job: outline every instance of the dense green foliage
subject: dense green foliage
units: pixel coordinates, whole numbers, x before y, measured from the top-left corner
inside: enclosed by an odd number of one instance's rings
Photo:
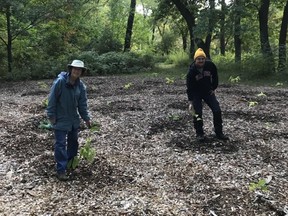
[[[89,52],[83,52],[77,57],[82,59],[86,62],[89,69],[89,75],[102,75],[131,73],[135,73],[139,71],[145,71],[150,69],[154,67],[153,57],[150,55],[141,55],[131,52],[124,52],[126,53],[118,52],[108,52],[101,55],[97,55],[97,53]]]
[[[123,52],[125,35],[129,10],[130,0],[114,0],[102,1],[82,0],[62,1],[54,0],[50,1],[26,0],[0,0],[0,79],[37,79],[53,77],[62,70],[66,70],[66,65],[73,59],[79,58],[85,62],[89,69],[88,75],[104,75],[126,73],[133,73],[153,69],[155,63],[159,62],[186,67],[191,63],[191,54],[189,50],[189,29],[181,11],[172,0],[147,0],[137,1],[130,52]],[[284,54],[284,66],[281,70],[277,67],[279,47],[279,32],[281,27],[286,1],[282,0],[270,3],[268,18],[269,41],[272,51],[272,57],[263,55],[260,42],[259,23],[257,16],[262,1],[258,0],[250,1],[246,0],[237,5],[235,2],[226,3],[225,7],[221,7],[221,1],[206,1],[202,0],[192,1],[178,0],[182,5],[195,19],[195,24],[193,28],[193,46],[209,45],[209,54],[222,70],[233,74],[252,79],[258,77],[268,77],[275,73],[279,75],[288,74],[286,56]],[[234,23],[236,11],[241,15],[241,62],[235,63]],[[224,31],[225,52],[224,54],[220,42]],[[287,53],[286,46],[282,44],[282,50]]]

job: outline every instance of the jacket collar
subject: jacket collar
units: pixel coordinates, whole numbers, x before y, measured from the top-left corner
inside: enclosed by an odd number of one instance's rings
[[[66,86],[71,88],[75,88],[73,87],[76,86],[80,85],[80,78],[77,78],[74,84],[71,84],[70,81],[70,75],[72,74],[68,73],[67,72],[66,82]]]

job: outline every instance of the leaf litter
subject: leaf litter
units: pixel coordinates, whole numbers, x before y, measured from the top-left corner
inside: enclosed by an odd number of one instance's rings
[[[204,105],[204,126],[207,137],[207,143],[196,143],[192,117],[188,112],[188,106],[186,94],[185,79],[176,79],[168,85],[164,78],[156,77],[141,78],[136,76],[111,76],[109,77],[83,77],[87,87],[90,112],[100,129],[92,132],[81,125],[79,136],[80,146],[84,146],[87,139],[91,140],[91,145],[96,151],[95,159],[92,164],[81,163],[71,181],[59,182],[55,175],[55,164],[53,156],[53,132],[44,127],[39,127],[46,119],[44,102],[49,92],[50,80],[41,80],[42,85],[35,81],[1,83],[0,110],[0,146],[0,215],[6,215],[287,215],[288,203],[288,160],[287,103],[288,90],[277,87],[252,87],[236,84],[222,84],[216,91],[223,112],[224,130],[231,139],[225,143],[213,138],[212,115],[208,107]],[[261,190],[256,184],[265,180],[264,185],[267,190]],[[255,190],[248,190],[252,183],[257,186]],[[128,88],[122,88],[128,83],[134,83]],[[256,102],[253,106],[249,106],[249,102]]]

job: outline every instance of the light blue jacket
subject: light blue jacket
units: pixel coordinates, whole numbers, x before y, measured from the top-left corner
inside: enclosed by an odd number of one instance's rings
[[[91,120],[88,112],[87,99],[86,87],[80,79],[76,80],[75,84],[73,85],[70,84],[69,81],[70,74],[66,72],[61,72],[58,77],[53,83],[48,100],[48,106],[46,110],[49,119],[54,119],[57,121],[53,125],[53,129],[69,131],[73,128],[80,128],[80,119],[79,114],[84,121]]]

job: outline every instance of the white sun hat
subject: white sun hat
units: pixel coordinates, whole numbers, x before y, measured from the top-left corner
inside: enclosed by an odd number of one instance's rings
[[[82,68],[82,72],[85,72],[87,68],[84,66],[84,62],[80,60],[73,60],[71,64],[68,64],[69,71],[72,67]]]

